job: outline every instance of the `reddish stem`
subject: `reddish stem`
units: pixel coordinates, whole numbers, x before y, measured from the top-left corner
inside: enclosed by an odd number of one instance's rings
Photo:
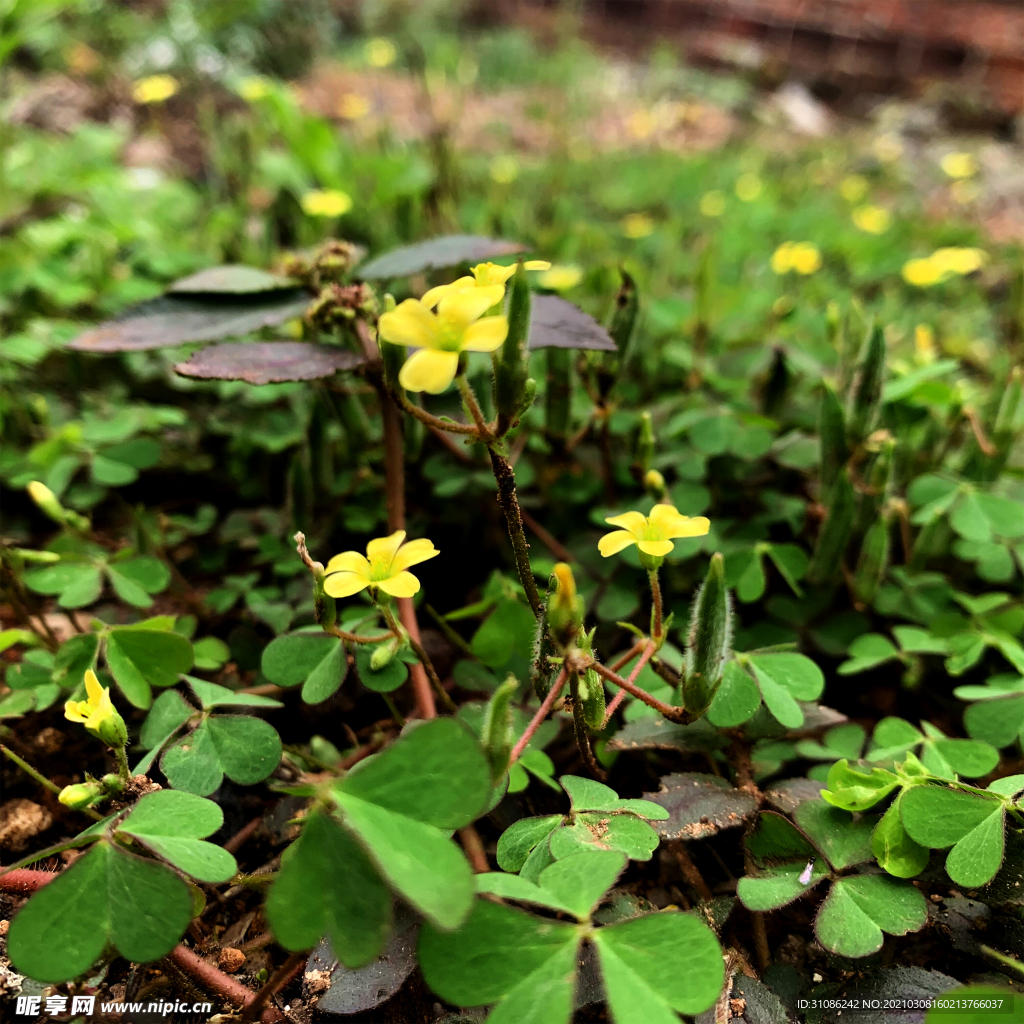
[[[684,708],[671,706],[656,698],[630,681],[618,675],[603,665],[595,661],[589,665],[603,677],[644,702],[672,721],[679,722],[691,721],[694,719],[688,717]]]
[[[538,710],[522,735],[513,748],[509,760],[509,767],[517,761],[539,727],[549,714],[568,678],[567,670],[564,666]]]
[[[655,647],[653,642],[648,641],[645,645],[639,660],[633,669],[627,680],[629,684],[633,684],[642,670],[654,653]],[[628,691],[623,687],[607,706],[602,728],[606,727],[612,716],[623,701]]]

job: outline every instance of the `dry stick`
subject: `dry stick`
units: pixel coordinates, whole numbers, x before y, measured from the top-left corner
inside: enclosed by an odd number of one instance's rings
[[[520,514],[523,522],[560,561],[570,563],[576,561],[575,557],[545,528],[525,509],[520,508]]]
[[[238,1020],[244,1024],[255,1021],[264,1011],[271,998],[291,981],[307,960],[307,954],[300,952],[291,955],[285,962],[268,980],[243,1009]]]
[[[244,826],[223,844],[223,848],[231,854],[235,854],[248,839],[257,831],[263,819],[261,814],[253,819]]]
[[[482,841],[475,827],[471,824],[458,830],[462,846],[473,869],[474,873],[489,873],[491,870]]]
[[[509,760],[509,767],[517,761],[541,724],[550,712],[567,680],[568,673],[564,665],[558,676],[538,710],[522,735],[512,749]]]
[[[702,901],[709,902],[713,899],[713,895],[702,875],[690,856],[683,841],[677,840],[670,843],[669,847],[676,860],[687,883],[695,890]]]
[[[498,488],[497,499],[505,516],[519,576],[531,608],[538,619],[542,613],[542,605],[529,561],[529,545],[526,540],[523,528],[523,519],[516,492],[514,470],[508,459],[490,447],[489,452],[493,472]]]
[[[655,651],[655,644],[651,641],[647,641],[638,662],[634,667],[628,679],[628,684],[633,684],[640,673]],[[612,716],[623,701],[628,691],[622,687],[606,708],[606,712],[602,724],[602,728],[606,727]]]

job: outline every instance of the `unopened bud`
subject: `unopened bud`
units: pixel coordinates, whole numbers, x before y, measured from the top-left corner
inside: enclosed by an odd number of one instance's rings
[[[649,469],[644,476],[644,486],[654,497],[660,499],[665,495],[666,487],[664,477],[660,471],[653,469]]]
[[[87,782],[65,786],[58,795],[59,802],[70,809],[77,810],[83,810],[98,802],[106,793],[106,788],[100,780],[90,779]]]
[[[30,496],[40,509],[51,519],[61,525],[66,525],[80,530],[88,528],[88,520],[74,512],[64,508],[52,490],[40,481],[32,481],[27,486],[27,490]]]
[[[393,659],[395,651],[393,645],[389,643],[385,643],[377,646],[373,652],[370,659],[370,669],[374,672],[379,672]]]
[[[582,627],[584,601],[578,594],[571,567],[562,561],[554,566],[552,572],[556,585],[554,592],[549,596],[547,613],[549,627],[554,638],[563,645],[567,645],[574,640]]]

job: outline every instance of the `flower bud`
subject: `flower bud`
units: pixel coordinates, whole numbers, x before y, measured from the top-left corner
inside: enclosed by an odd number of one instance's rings
[[[567,646],[573,642],[582,628],[584,604],[582,597],[578,595],[571,567],[565,563],[557,563],[553,568],[552,572],[556,585],[554,593],[550,594],[548,602],[548,622],[553,638],[563,646]]]
[[[100,801],[106,794],[106,788],[100,780],[90,778],[87,782],[65,786],[58,795],[59,802],[72,810],[83,810]]]
[[[656,499],[660,499],[665,496],[666,490],[665,480],[661,472],[655,469],[649,469],[644,476],[644,486]]]
[[[370,669],[374,672],[379,672],[392,661],[395,652],[393,644],[387,643],[377,645],[372,654],[370,660]]]
[[[26,488],[30,496],[40,509],[51,519],[61,525],[66,525],[79,530],[87,529],[89,524],[85,518],[70,510],[64,508],[52,490],[40,481],[31,481]]]

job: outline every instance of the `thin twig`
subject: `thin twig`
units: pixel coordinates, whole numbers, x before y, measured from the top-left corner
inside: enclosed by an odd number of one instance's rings
[[[986,435],[977,412],[972,406],[964,406],[962,410],[963,416],[967,419],[979,448],[985,455],[990,457],[996,454],[997,449]]]
[[[470,646],[462,636],[456,632],[444,618],[428,603],[424,602],[423,608],[434,621],[447,639],[471,659],[478,661]]]
[[[485,442],[492,441],[493,437],[484,417],[472,388],[464,374],[460,374],[456,380],[465,405],[474,421],[478,436]]]
[[[538,710],[522,735],[512,749],[509,760],[509,767],[517,761],[539,727],[550,712],[567,680],[568,675],[567,670],[563,667]]]
[[[239,1017],[240,1024],[249,1024],[261,1016],[273,996],[290,982],[307,961],[307,953],[299,952],[291,955],[285,962],[268,980],[243,1009]]]
[[[261,814],[250,821],[226,841],[223,845],[223,849],[234,855],[248,839],[257,831],[261,824],[263,819]]]
[[[634,684],[638,676],[653,654],[656,649],[654,642],[649,640],[644,647],[639,660],[632,670],[628,680],[628,684]],[[622,687],[612,700],[607,706],[605,716],[602,723],[602,728],[606,727],[611,718],[624,699],[628,691]]]
[[[61,793],[61,788],[59,787],[16,754],[5,745],[0,744],[0,752],[20,768],[28,775],[51,792],[57,795]]]
[[[570,551],[563,545],[526,510],[520,507],[520,514],[523,522],[560,561],[569,563],[577,561]]]
[[[474,826],[470,824],[458,830],[460,840],[467,857],[475,873],[489,873],[491,869],[481,838]]]
[[[675,858],[686,881],[697,893],[702,901],[709,902],[713,899],[713,895],[702,875],[690,856],[683,841],[675,840],[669,844],[669,849]]]

